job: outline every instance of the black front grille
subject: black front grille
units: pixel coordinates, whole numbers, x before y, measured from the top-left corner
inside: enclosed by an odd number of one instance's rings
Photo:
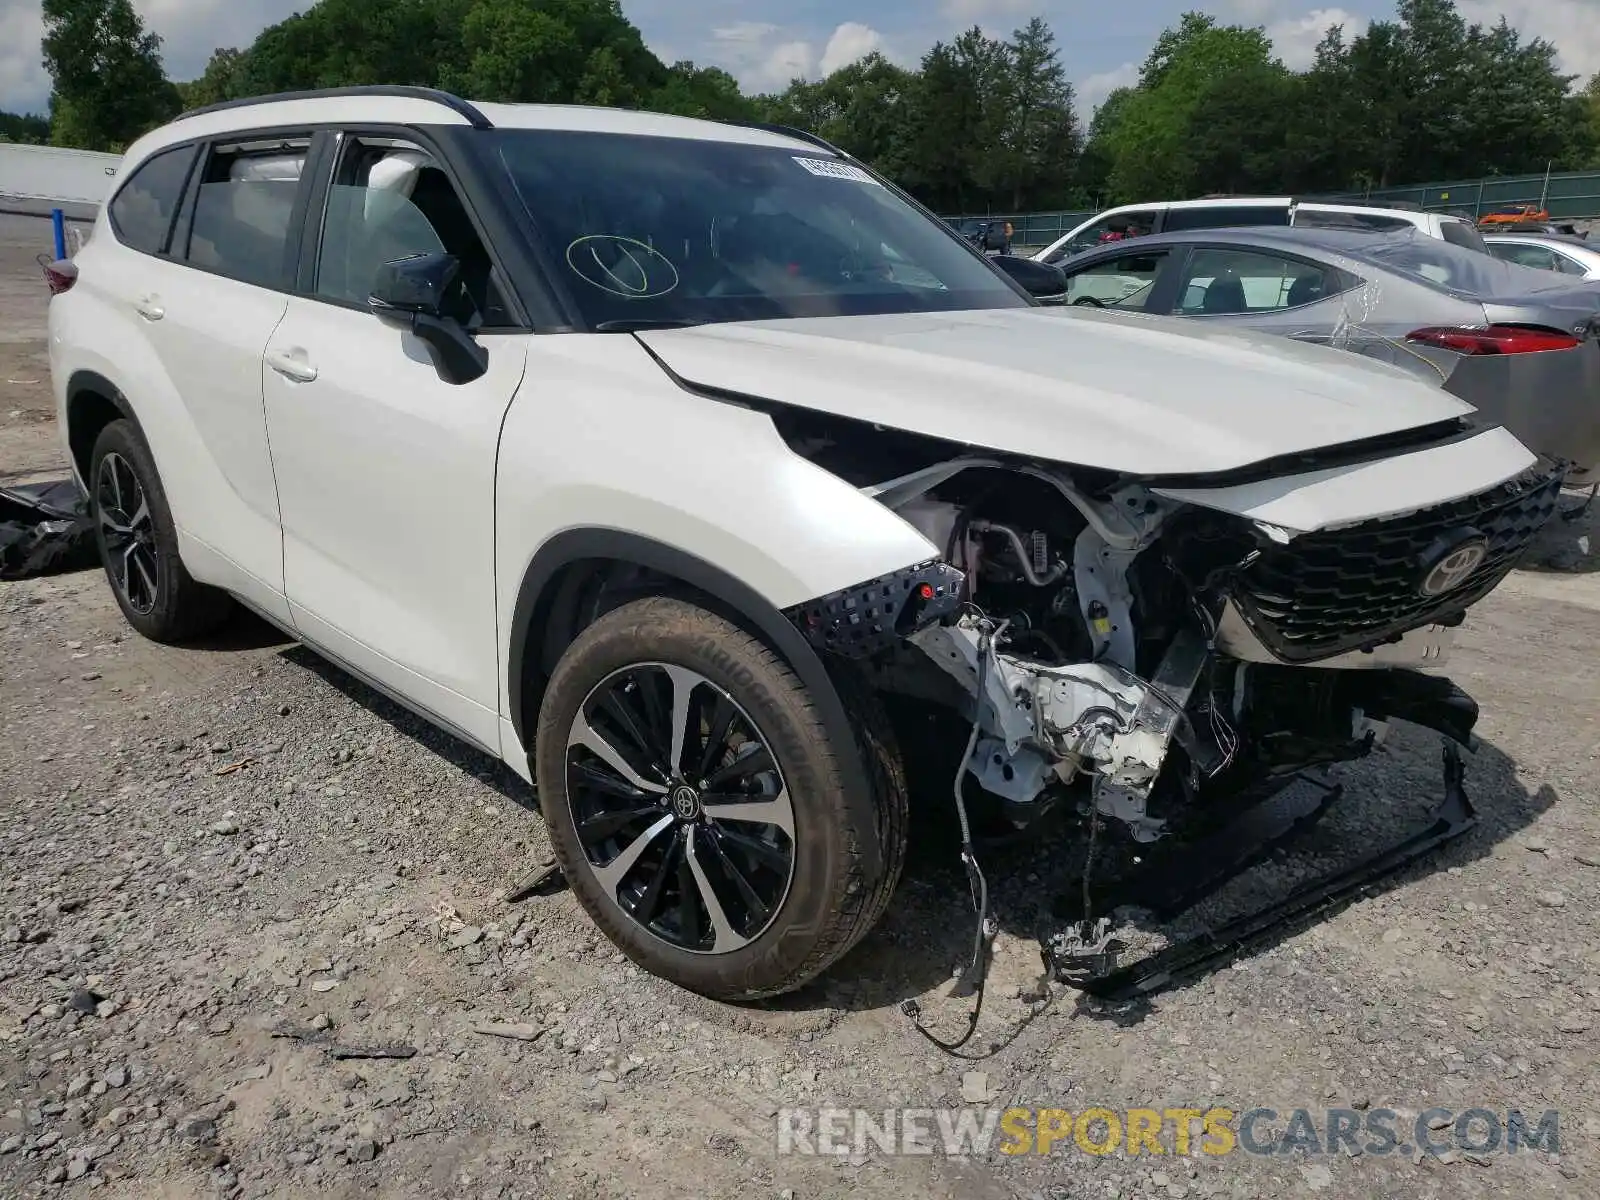
[[[1399,518],[1306,535],[1266,549],[1236,577],[1233,595],[1243,615],[1264,645],[1283,662],[1309,662],[1389,642],[1409,630],[1455,617],[1493,589],[1509,572],[1556,509],[1563,472],[1542,465],[1483,493]],[[1487,541],[1488,553],[1481,565],[1451,591],[1439,596],[1425,596],[1420,590],[1432,553],[1472,529]]]

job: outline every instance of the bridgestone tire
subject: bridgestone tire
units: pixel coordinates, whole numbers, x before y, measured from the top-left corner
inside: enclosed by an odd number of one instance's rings
[[[873,824],[865,829],[855,824],[835,753],[806,689],[784,662],[765,644],[718,616],[680,599],[652,598],[631,602],[594,622],[562,655],[543,698],[536,735],[535,765],[540,800],[558,862],[581,904],[610,940],[643,969],[689,990],[721,1000],[747,1001],[791,991],[814,979],[856,944],[882,916],[903,868],[907,836],[907,802],[903,774],[890,729],[875,701],[847,681],[843,689],[870,784]],[[711,953],[682,948],[657,935],[626,912],[600,882],[580,839],[568,788],[568,740],[590,694],[618,673],[645,664],[667,664],[695,672],[731,698],[753,723],[776,761],[793,808],[793,865],[787,892],[763,932],[735,950]],[[884,867],[873,877],[864,865],[875,857]]]

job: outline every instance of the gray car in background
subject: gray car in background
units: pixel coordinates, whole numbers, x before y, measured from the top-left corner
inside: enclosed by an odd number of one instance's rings
[[[1067,279],[1065,304],[1153,315],[1171,315],[1325,344],[1376,357],[1431,378],[1538,451],[1573,463],[1570,482],[1585,485],[1600,479],[1600,284],[1525,267],[1411,231],[1384,233],[1258,227],[1148,236],[1083,253],[1059,264]]]

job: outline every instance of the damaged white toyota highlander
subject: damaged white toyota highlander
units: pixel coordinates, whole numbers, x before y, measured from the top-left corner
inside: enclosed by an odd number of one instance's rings
[[[200,636],[241,604],[535,783],[562,874],[595,921],[636,963],[691,990],[735,1000],[785,992],[817,976],[874,927],[895,888],[913,826],[957,807],[980,919],[973,972],[993,931],[971,825],[1059,823],[1063,853],[1094,837],[1157,849],[1191,839],[1315,766],[1361,757],[1395,718],[1470,746],[1477,706],[1440,674],[1455,625],[1505,576],[1554,508],[1563,473],[1451,396],[1379,363],[1282,339],[1210,332],[1197,324],[1045,307],[928,212],[855,160],[798,132],[577,107],[478,105],[422,89],[370,88],[263,98],[190,113],[135,144],[89,243],[51,271],[50,355],[67,448],[92,501],[109,583],[132,626],[162,642]],[[1143,987],[1115,963],[1115,933],[1086,913],[1044,947],[1060,978]],[[1445,752],[1448,811],[1412,853],[1470,822],[1453,750]],[[943,755],[950,774],[911,804],[905,772]],[[1286,905],[1320,903],[1357,882],[1348,876]]]

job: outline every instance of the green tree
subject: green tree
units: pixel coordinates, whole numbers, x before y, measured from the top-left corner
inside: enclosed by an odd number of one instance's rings
[[[1000,74],[995,117],[999,132],[992,153],[993,165],[985,172],[1002,192],[1009,192],[1007,206],[1018,211],[1027,203],[1038,207],[1066,201],[1083,143],[1074,107],[1074,92],[1058,56],[1054,35],[1042,18],[1035,18],[1016,32],[1005,48],[1004,71]]]
[[[32,114],[18,114],[0,110],[0,142],[40,145],[48,143],[50,136],[50,123],[48,118]]]
[[[1139,89],[1120,109],[1109,187],[1118,200],[1137,202],[1192,195],[1204,190],[1243,190],[1272,175],[1280,164],[1288,72],[1274,57],[1264,30],[1220,25],[1210,16],[1192,11],[1183,15],[1178,28],[1164,31],[1143,68]]]
[[[756,101],[743,95],[736,80],[721,68],[699,68],[690,60],[675,62],[667,71],[666,80],[649,99],[648,107],[656,111],[705,119],[730,120],[756,120],[760,110]]]
[[[174,116],[180,105],[177,89],[165,76],[160,55],[161,38],[146,29],[129,0],[43,0],[43,62],[54,83],[51,101],[51,137],[54,144],[117,152],[148,130]]]
[[[219,48],[214,51],[203,73],[198,79],[177,84],[185,108],[196,108],[238,98],[248,94],[245,73],[248,62],[246,54],[235,48]]]

